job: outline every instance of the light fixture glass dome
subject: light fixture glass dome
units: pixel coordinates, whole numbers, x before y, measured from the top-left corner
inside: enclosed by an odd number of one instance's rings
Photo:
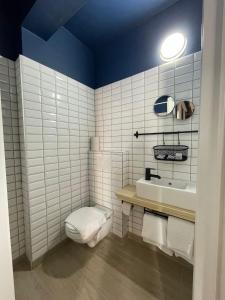
[[[187,43],[187,39],[186,38],[183,34],[179,33],[174,33],[167,37],[162,44],[160,52],[160,56],[163,61],[167,61],[167,62],[178,58],[179,57],[184,53]]]

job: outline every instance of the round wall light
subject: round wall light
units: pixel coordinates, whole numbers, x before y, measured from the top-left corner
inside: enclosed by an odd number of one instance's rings
[[[179,33],[174,33],[169,36],[163,41],[160,52],[160,56],[163,61],[167,61],[168,62],[178,58],[179,57],[183,54],[187,45],[187,40],[185,36],[183,34]]]

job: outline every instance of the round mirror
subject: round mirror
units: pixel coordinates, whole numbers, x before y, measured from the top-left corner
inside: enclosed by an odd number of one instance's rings
[[[174,108],[175,104],[175,103],[174,99],[170,96],[166,95],[164,95],[160,97],[155,101],[154,107],[154,111],[156,115],[161,116],[166,116],[172,112]]]
[[[179,101],[176,105],[174,111],[174,112],[176,119],[183,120],[185,120],[191,117],[193,114],[195,110],[195,106],[194,106],[193,102],[189,101]]]

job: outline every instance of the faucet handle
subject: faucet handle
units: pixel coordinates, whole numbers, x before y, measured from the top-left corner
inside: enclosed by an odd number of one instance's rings
[[[146,168],[145,171],[145,180],[150,180],[151,178],[151,170],[156,170],[153,168]]]

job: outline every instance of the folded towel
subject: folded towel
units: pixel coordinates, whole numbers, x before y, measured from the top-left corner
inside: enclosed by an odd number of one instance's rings
[[[152,241],[145,238],[143,238],[143,241],[147,243],[151,244],[157,247],[162,251],[168,255],[171,256],[173,256],[174,252],[171,250],[166,247],[168,246],[164,246],[156,243]]]
[[[193,257],[190,259],[189,259],[178,252],[174,252],[174,253],[176,257],[180,257],[187,261],[188,262],[193,265]]]
[[[181,153],[176,153],[175,156],[176,160],[182,160],[183,158],[183,154]]]
[[[194,224],[188,221],[187,221],[173,217],[169,217],[168,219],[167,240],[167,247],[175,252],[176,256],[178,256],[182,257],[188,261],[191,262],[193,258],[194,235]]]
[[[158,154],[160,155],[157,155],[157,159],[164,159],[166,155],[162,154]]]
[[[161,249],[161,250],[169,255],[173,255],[173,252],[167,248],[167,243],[166,245],[167,239],[167,219],[165,218],[148,213],[146,213],[145,215],[144,213],[143,224],[142,233],[143,241],[154,245]]]
[[[122,211],[124,215],[129,216],[131,211],[131,204],[123,201],[122,207]]]
[[[65,223],[69,224],[69,230],[79,234],[80,238],[83,242],[88,241],[100,230],[102,226],[106,221],[107,218],[105,213],[101,210],[98,209],[94,207],[83,207],[71,213],[67,218],[66,217]]]

